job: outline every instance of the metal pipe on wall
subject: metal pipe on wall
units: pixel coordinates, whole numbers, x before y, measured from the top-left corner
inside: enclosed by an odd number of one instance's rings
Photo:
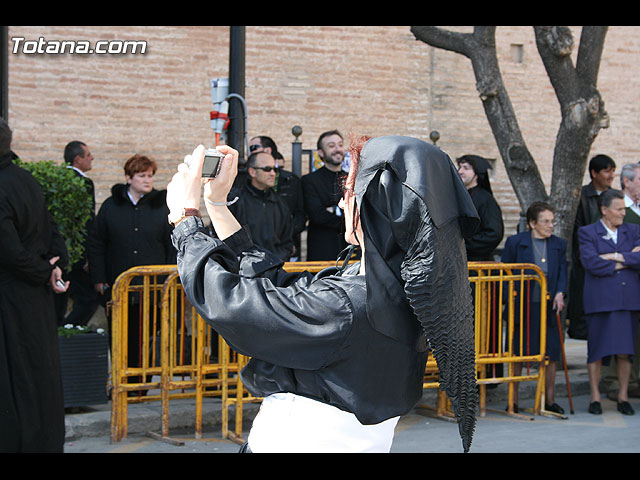
[[[245,26],[230,26],[229,78],[229,94],[236,94],[243,98],[245,97]],[[228,144],[238,151],[240,163],[244,163],[245,156],[249,152],[245,152],[244,139],[246,134],[244,124],[244,113],[242,104],[236,101],[229,101],[229,118],[230,122],[228,132]]]

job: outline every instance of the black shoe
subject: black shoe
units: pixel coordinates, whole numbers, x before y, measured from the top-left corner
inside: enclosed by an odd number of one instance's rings
[[[600,402],[596,401],[590,403],[588,411],[589,413],[598,415],[602,414],[602,410]]]
[[[561,407],[556,403],[551,404],[553,405],[549,405],[545,404],[545,410],[559,414],[563,414],[565,413],[562,407]]]
[[[617,410],[623,414],[626,415],[634,415],[634,411],[630,404],[626,401],[621,401],[623,402],[617,402]]]

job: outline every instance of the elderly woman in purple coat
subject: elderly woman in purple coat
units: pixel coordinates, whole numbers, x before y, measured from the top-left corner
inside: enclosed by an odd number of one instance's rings
[[[610,189],[599,196],[599,207],[602,215],[601,219],[592,224],[579,229],[580,258],[586,272],[584,288],[584,308],[588,323],[588,367],[591,391],[589,413],[601,414],[599,385],[601,364],[607,365],[612,355],[616,355],[617,374],[620,387],[618,393],[617,410],[626,415],[633,415],[634,411],[628,401],[628,386],[631,368],[631,356],[635,355],[634,348],[640,305],[640,229],[639,225],[623,223],[625,212],[625,201],[621,191]]]
[[[528,306],[528,313],[523,312],[524,318],[520,318],[518,308],[515,312],[512,352],[517,355],[537,355],[542,345],[550,361],[547,369],[545,393],[545,410],[561,414],[565,411],[554,401],[556,368],[562,357],[559,334],[554,311],[559,313],[564,307],[564,297],[567,285],[566,241],[552,234],[554,226],[554,209],[550,204],[538,201],[531,204],[527,210],[526,215],[528,230],[509,237],[505,244],[502,256],[502,263],[532,263],[540,267],[546,278],[550,302],[546,302],[546,337],[542,343],[540,337],[540,329],[542,301],[540,287],[537,282],[531,282],[529,288],[522,289],[523,303]],[[513,410],[518,413],[518,381],[515,385]],[[519,377],[523,367],[523,363],[514,363],[514,374]],[[525,269],[525,273],[534,274],[533,270]],[[520,291],[519,285],[515,285],[516,291]]]

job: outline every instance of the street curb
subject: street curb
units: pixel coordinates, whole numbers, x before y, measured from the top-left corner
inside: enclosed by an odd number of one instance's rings
[[[111,403],[101,405],[86,407],[75,413],[65,414],[66,441],[84,437],[111,436]],[[572,397],[589,394],[589,382],[586,364],[586,341],[569,339],[565,342],[570,386]],[[162,433],[162,414],[160,401],[146,402],[128,404],[127,434],[144,434],[148,432]],[[174,399],[169,401],[169,431],[182,429],[195,430],[195,399]],[[203,400],[202,429],[220,429],[222,424],[222,403],[219,397],[208,397]],[[556,401],[569,413],[568,392],[564,370],[561,363],[556,371],[555,394]],[[500,383],[497,388],[486,390],[486,402],[494,408],[506,408],[508,397],[508,386]],[[536,390],[535,382],[528,381],[520,383],[519,392],[519,408],[532,408]],[[243,410],[243,419],[248,422],[252,421],[259,409],[259,403],[245,403]],[[437,389],[425,389],[420,404],[436,407]],[[229,416],[229,430],[233,431],[235,423],[235,405],[228,408]]]
[[[110,403],[86,408],[82,412],[65,415],[65,442],[83,437],[111,436],[111,418]],[[160,401],[128,405],[127,426],[127,434],[144,434],[151,431],[161,435],[162,429],[162,414]],[[169,401],[169,431],[185,429],[195,430],[195,403],[193,399],[178,399]],[[202,409],[202,429],[220,428],[222,424],[222,404],[220,399],[204,399]],[[243,409],[243,419],[251,420],[256,416],[260,404],[246,403]],[[235,405],[228,408],[229,420],[229,427],[232,431],[235,420]]]
[[[104,404],[75,413],[65,415],[65,441],[86,437],[110,436],[111,420],[110,404]],[[144,434],[148,432],[162,433],[161,406],[159,402],[148,403],[128,405],[128,417],[127,428],[128,434]],[[189,399],[170,400],[169,417],[169,431],[185,429],[195,430],[195,402]],[[220,399],[207,399],[203,402],[202,429],[219,429],[222,424],[222,407]],[[532,381],[521,384],[519,391],[519,404],[521,408],[532,407],[532,401],[535,397],[536,388]],[[487,404],[500,406],[502,402],[506,408],[508,396],[508,387],[500,384],[496,389],[487,390]],[[570,378],[571,397],[590,393],[588,379]],[[564,381],[556,383],[556,400],[567,412],[569,411],[568,390]],[[246,403],[243,409],[243,420],[252,421],[259,409],[259,403]],[[436,389],[427,389],[419,403],[435,407],[437,394]],[[235,423],[235,407],[231,406],[228,411],[229,417],[229,429],[233,431]]]

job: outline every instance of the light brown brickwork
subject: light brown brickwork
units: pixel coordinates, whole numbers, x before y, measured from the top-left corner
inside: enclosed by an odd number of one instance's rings
[[[14,150],[26,160],[61,160],[65,143],[77,139],[87,142],[96,158],[90,175],[96,183],[98,205],[110,195],[110,185],[123,180],[122,164],[133,153],[150,154],[160,163],[155,185],[164,187],[178,162],[198,143],[212,144],[213,135],[208,122],[211,105],[209,79],[228,76],[229,27],[147,26],[138,27],[72,26],[10,26],[9,31],[9,121],[14,131]],[[293,125],[301,125],[303,148],[313,148],[320,132],[338,127],[345,135],[352,131],[374,135],[399,134],[428,139],[430,131],[437,130],[441,136],[438,144],[454,158],[468,152],[492,158],[499,156],[477,92],[469,60],[457,54],[435,49],[415,40],[407,26],[266,26],[246,27],[246,97],[250,135],[266,134],[273,138],[286,158],[290,158]],[[541,170],[543,178],[549,186],[554,142],[560,118],[558,104],[537,52],[531,27],[498,27],[497,45],[502,73],[526,141]],[[640,85],[639,74],[640,32],[637,27],[611,27],[607,36],[598,85],[611,118],[611,128],[600,133],[591,152],[611,154],[619,165],[640,159],[636,135],[640,122]],[[57,40],[146,40],[147,53],[132,55],[41,55],[13,54],[14,38]],[[494,192],[504,212],[507,235],[514,234],[520,208],[499,158],[491,178]],[[577,45],[580,27],[572,27]]]

